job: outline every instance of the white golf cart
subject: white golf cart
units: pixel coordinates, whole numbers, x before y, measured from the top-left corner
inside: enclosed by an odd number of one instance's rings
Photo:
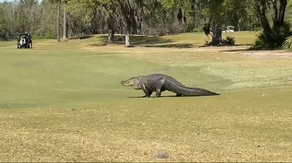
[[[222,32],[223,33],[227,33],[234,32],[234,26],[227,26],[225,31],[224,29]]]

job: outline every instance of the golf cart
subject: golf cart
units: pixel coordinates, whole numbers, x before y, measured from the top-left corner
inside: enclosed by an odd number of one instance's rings
[[[234,26],[227,26],[225,31],[224,29],[222,32],[223,33],[227,33],[234,32]]]
[[[17,48],[20,49],[24,47],[25,48],[32,48],[32,42],[31,35],[30,35],[26,33],[23,33],[19,34],[19,35],[17,39]]]

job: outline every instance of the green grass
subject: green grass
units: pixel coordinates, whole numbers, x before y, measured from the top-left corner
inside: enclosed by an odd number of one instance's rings
[[[171,40],[186,44],[189,43],[189,44],[193,44],[197,46],[202,46],[205,42],[205,38],[206,36],[202,33],[184,33],[182,34],[176,35],[172,36],[174,35],[163,36],[162,38],[167,39],[171,39]],[[236,41],[235,43],[238,45],[250,45],[254,43],[256,36],[257,32],[236,32],[232,33],[223,33],[222,36],[224,39],[227,35],[228,36],[234,37]],[[210,37],[209,42],[211,38],[211,36],[208,36]]]
[[[104,35],[95,36],[87,39],[74,40],[58,43],[54,40],[35,40],[34,49],[17,49],[12,42],[0,43],[0,133],[0,155],[1,161],[292,161],[291,153],[292,149],[291,136],[291,88],[292,62],[291,58],[283,58],[267,55],[258,57],[258,52],[239,51],[232,53],[222,53],[230,47],[218,48],[195,48],[176,46],[180,44],[191,44],[197,46],[204,37],[199,34],[182,34],[170,36],[145,38],[148,42],[138,37],[133,38],[140,47],[126,48],[120,45],[104,45]],[[174,94],[170,92],[163,92],[163,98],[140,98],[144,93],[120,86],[120,81],[138,75],[151,73],[164,73],[169,74],[188,86],[197,86],[217,92],[222,95],[211,97],[167,97]],[[246,33],[233,33],[238,43],[242,45],[252,42],[254,35]],[[159,150],[165,150],[169,152],[170,158],[164,159],[153,158],[153,154]],[[160,48],[156,47],[160,42],[173,48]],[[267,54],[280,54],[277,50]]]

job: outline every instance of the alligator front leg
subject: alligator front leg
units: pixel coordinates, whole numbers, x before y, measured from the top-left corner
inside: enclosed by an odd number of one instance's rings
[[[153,92],[149,91],[148,90],[149,98]],[[145,92],[144,90],[145,95],[141,97],[148,97],[146,93]]]
[[[151,96],[152,92],[148,91],[143,83],[142,88],[142,89],[145,94],[143,97],[148,97],[149,98]]]

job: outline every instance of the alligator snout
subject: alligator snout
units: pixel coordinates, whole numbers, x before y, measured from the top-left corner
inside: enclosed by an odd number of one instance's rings
[[[125,82],[126,81],[121,81],[122,86]]]

